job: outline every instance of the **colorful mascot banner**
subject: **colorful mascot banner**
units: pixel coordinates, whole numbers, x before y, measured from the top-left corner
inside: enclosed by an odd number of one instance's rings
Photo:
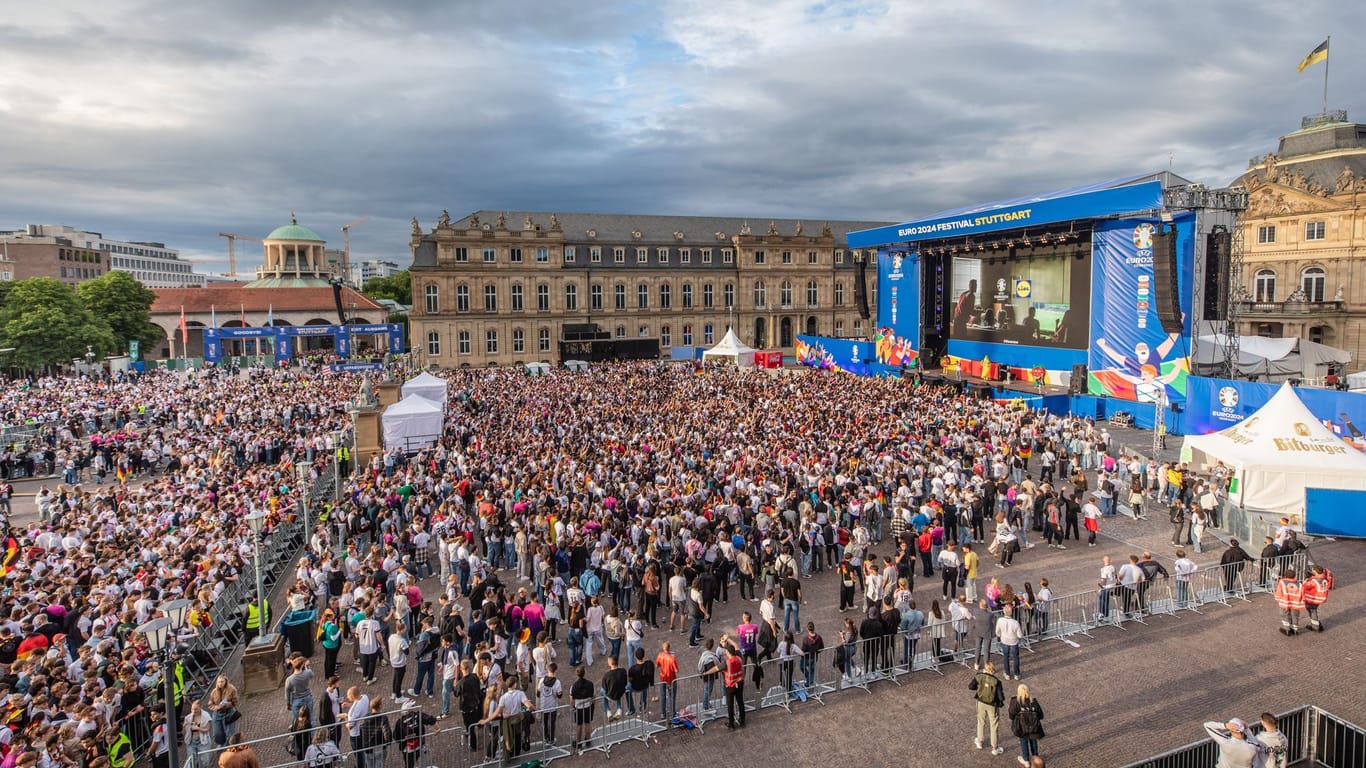
[[[1165,395],[1169,402],[1184,402],[1189,369],[1191,290],[1194,256],[1194,215],[1184,214],[1175,218],[1177,238],[1178,291],[1183,319],[1183,332],[1170,334],[1164,332],[1158,319],[1154,297],[1153,236],[1162,223],[1156,219],[1140,218],[1115,220],[1098,225],[1093,234],[1092,325],[1088,359],[1089,393],[1140,402],[1156,403]]]
[[[920,298],[921,272],[919,255],[916,251],[880,249],[877,253],[878,324],[874,333],[874,357],[879,364],[895,367],[912,365],[917,357],[920,343]]]

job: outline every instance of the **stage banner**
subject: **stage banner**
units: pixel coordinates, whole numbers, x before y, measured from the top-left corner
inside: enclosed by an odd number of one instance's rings
[[[1263,406],[1280,388],[1279,384],[1262,383],[1190,376],[1187,400],[1183,415],[1185,434],[1204,434],[1225,429],[1248,418]],[[1294,391],[1313,415],[1348,445],[1366,452],[1366,437],[1359,425],[1366,425],[1366,394],[1316,388],[1300,387]]]
[[[1141,402],[1156,403],[1164,389],[1169,402],[1178,403],[1185,401],[1189,369],[1191,294],[1194,254],[1194,215],[1184,214],[1176,217],[1180,307],[1184,318],[1182,334],[1165,334],[1158,319],[1154,301],[1153,236],[1162,222],[1154,218],[1129,218],[1101,223],[1094,231],[1090,346],[1088,356],[1088,393]]]
[[[203,347],[204,361],[207,363],[217,363],[221,361],[222,353],[222,347],[219,338],[219,329],[207,328],[203,332]]]
[[[922,276],[919,254],[915,251],[880,249],[877,253],[877,291],[878,297],[877,318],[874,336],[874,358],[881,364],[891,366],[911,365],[917,356],[920,342],[920,316],[921,312],[920,289]]]
[[[864,339],[844,339],[816,336],[797,335],[794,356],[798,363],[823,370],[840,371],[862,376],[900,376],[901,368],[878,363],[873,356],[873,344]]]

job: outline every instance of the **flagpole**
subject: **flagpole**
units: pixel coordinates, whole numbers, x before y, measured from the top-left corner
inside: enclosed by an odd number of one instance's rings
[[[1325,120],[1327,117],[1328,74],[1331,55],[1330,47],[1331,39],[1331,34],[1325,39],[1325,56],[1324,60],[1325,66],[1325,72],[1323,94],[1323,113]]]

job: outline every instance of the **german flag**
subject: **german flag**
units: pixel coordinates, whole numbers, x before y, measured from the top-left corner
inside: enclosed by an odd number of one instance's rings
[[[1307,68],[1317,63],[1327,61],[1329,53],[1329,41],[1326,39],[1310,52],[1301,62],[1298,67],[1298,72],[1302,73]]]
[[[12,535],[6,537],[3,561],[0,565],[0,579],[7,575],[11,567],[19,555],[19,546],[17,541]]]

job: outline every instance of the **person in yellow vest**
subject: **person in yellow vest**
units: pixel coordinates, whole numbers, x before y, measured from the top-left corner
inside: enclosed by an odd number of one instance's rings
[[[173,702],[176,722],[180,722],[183,715],[183,706],[185,698],[186,687],[185,680],[185,669],[181,659],[175,658],[172,668]]]
[[[106,753],[111,768],[132,768],[135,761],[135,755],[131,741],[128,736],[119,729],[110,728],[105,731]]]
[[[338,468],[339,475],[343,477],[349,476],[350,470],[351,453],[349,447],[345,445],[338,445],[335,452],[335,456]]]
[[[263,606],[258,606],[256,597],[252,596],[246,606],[244,628],[244,640],[249,643],[254,638],[266,634],[270,624],[270,607],[269,600],[265,598]]]

